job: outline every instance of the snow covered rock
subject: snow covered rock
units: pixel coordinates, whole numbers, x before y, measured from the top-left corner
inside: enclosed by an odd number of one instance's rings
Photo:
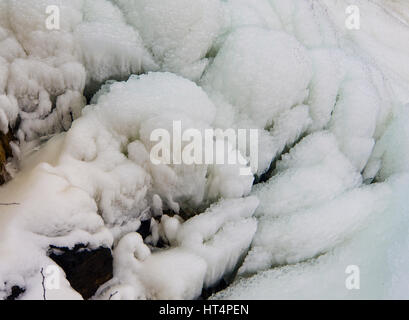
[[[224,43],[202,81],[204,86],[220,93],[232,104],[251,118],[258,127],[265,128],[271,126],[281,113],[303,102],[308,92],[307,88],[312,74],[310,59],[306,50],[296,39],[282,32],[269,31],[261,28],[249,27],[239,29],[231,34]]]
[[[258,204],[258,200],[252,196],[248,198],[222,201],[205,212],[193,218],[178,226],[176,243],[172,248],[153,252],[144,244],[141,236],[136,233],[129,233],[120,240],[114,252],[114,278],[102,287],[96,295],[97,299],[105,299],[116,292],[114,299],[193,299],[200,296],[202,289],[213,285],[225,275],[233,272],[240,260],[246,252],[250,244],[256,228],[256,221],[251,218]]]

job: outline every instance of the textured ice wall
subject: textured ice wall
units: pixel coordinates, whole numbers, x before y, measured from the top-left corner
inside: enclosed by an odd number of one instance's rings
[[[399,49],[398,42],[406,43],[408,23],[398,19],[383,7],[390,8],[388,1],[378,1],[379,6],[363,1],[355,1],[361,12],[361,30],[349,32],[344,26],[347,1],[272,1],[285,28],[308,48],[313,64],[313,78],[309,85],[309,97],[304,103],[309,107],[312,124],[307,131],[313,133],[302,140],[276,163],[273,177],[268,181],[255,187],[253,193],[259,197],[260,204],[256,212],[259,221],[258,228],[249,253],[240,269],[236,282],[213,298],[233,299],[338,298],[371,298],[406,297],[401,281],[406,281],[402,271],[407,265],[406,251],[408,222],[406,204],[407,181],[408,139],[405,121],[409,108],[403,105],[409,100],[406,79],[408,73],[397,66],[401,64],[407,65],[406,45]],[[350,264],[360,267],[361,290],[346,290],[346,269]],[[304,10],[307,3],[311,5],[309,10]],[[260,15],[260,24],[266,19]]]
[[[21,142],[68,129],[72,120],[78,117],[85,102],[83,95],[86,85],[88,93],[107,79],[124,79],[130,75],[153,70],[173,71],[193,79],[199,79],[208,61],[204,58],[218,31],[220,16],[219,1],[169,1],[165,2],[86,0],[65,1],[61,0],[22,1],[0,0],[0,9],[2,17],[0,21],[0,68],[1,72],[0,85],[0,130],[7,133],[9,127],[19,129],[18,137]],[[46,9],[50,5],[59,7],[60,30],[48,30],[46,25],[47,15]],[[21,119],[21,124],[16,126],[17,119]]]
[[[401,297],[404,293],[408,221],[406,206],[409,156],[407,126],[409,92],[406,5],[381,1],[355,1],[361,12],[361,30],[346,30],[345,24],[347,1],[289,0],[262,0],[200,1],[86,0],[68,1],[0,0],[0,129],[4,134],[11,128],[16,134],[23,151],[15,179],[0,189],[0,202],[16,202],[20,205],[1,207],[0,292],[5,297],[13,284],[26,288],[25,298],[41,298],[41,268],[52,263],[45,254],[50,244],[71,247],[78,243],[88,243],[90,247],[107,246],[114,249],[114,279],[99,290],[96,298],[107,298],[116,291],[115,298],[196,298],[203,287],[211,286],[232,273],[251,247],[232,286],[215,296],[220,298]],[[238,167],[153,165],[148,159],[152,144],[148,137],[155,128],[171,128],[173,120],[181,120],[187,128],[259,128],[259,160],[257,180],[263,182],[253,187],[253,177],[240,177]],[[356,292],[345,289],[345,268],[349,265],[361,266],[362,290]],[[45,28],[45,6],[56,3],[61,9],[61,31],[50,31]],[[144,242],[135,232],[140,227],[140,219],[152,219],[151,234]],[[100,90],[85,109],[86,100],[105,80],[126,80],[130,75],[156,71],[121,82],[111,81]],[[79,297],[63,280],[64,288],[54,297]],[[203,213],[186,221],[176,214],[187,213]],[[161,266],[170,264],[175,272],[169,276]],[[33,146],[55,134],[53,138],[36,150]],[[165,250],[156,247],[160,241],[165,242]],[[394,4],[403,10],[396,14]]]

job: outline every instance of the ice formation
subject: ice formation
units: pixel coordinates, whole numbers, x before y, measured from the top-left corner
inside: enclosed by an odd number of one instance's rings
[[[114,278],[100,289],[100,296],[105,297],[113,292],[119,292],[115,299],[192,299],[198,297],[201,293],[202,288],[214,285],[224,275],[233,272],[238,260],[242,257],[247,250],[256,230],[256,221],[251,217],[259,201],[254,197],[243,199],[225,200],[199,215],[182,224],[176,222],[173,227],[166,223],[170,218],[166,216],[161,217],[164,223],[163,230],[173,245],[172,249],[151,253],[138,233],[130,233],[123,237],[114,251]],[[173,237],[168,235],[177,232]]]
[[[232,284],[211,298],[386,298],[407,296],[408,239],[409,141],[409,8],[405,1],[354,0],[361,13],[360,30],[348,30],[345,25],[347,0],[52,0],[0,0],[0,138],[11,131],[13,156],[7,167],[14,179],[0,187],[0,204],[0,220],[0,298],[8,297],[14,285],[25,289],[21,299],[42,299],[41,270],[56,263],[47,256],[50,246],[71,248],[82,243],[91,249],[105,246],[113,251],[113,278],[98,289],[93,299],[194,299],[223,279]],[[243,165],[153,164],[149,156],[155,145],[150,136],[160,127],[171,132],[174,121],[181,121],[183,129],[258,129],[259,162],[253,176],[239,175]],[[47,290],[48,299],[81,299],[61,272],[61,290]],[[361,291],[347,290],[344,281],[348,264],[361,267]],[[60,30],[48,30],[46,24],[48,5],[60,8]],[[150,221],[149,236],[144,238],[137,232],[143,221]],[[246,158],[245,145],[230,146]]]

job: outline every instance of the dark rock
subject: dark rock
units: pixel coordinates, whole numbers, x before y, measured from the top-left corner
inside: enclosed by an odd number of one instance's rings
[[[303,134],[290,146],[286,146],[281,154],[277,156],[276,157],[270,164],[269,168],[266,172],[259,176],[255,175],[254,182],[253,180],[253,185],[264,183],[271,179],[275,174],[276,169],[278,161],[280,161],[283,157],[283,156],[288,154],[294,146],[295,146],[308,135],[304,134]]]
[[[111,249],[104,247],[97,248],[92,250],[83,245],[76,245],[73,249],[50,246],[49,257],[54,261],[65,271],[67,279],[70,283],[72,288],[81,294],[84,299],[88,299],[92,297],[100,286],[111,279],[113,276],[113,261]]]
[[[141,238],[145,239],[149,236],[151,232],[150,233],[151,223],[151,219],[149,219],[147,220],[141,221],[141,224],[138,230],[136,231],[143,237]]]
[[[11,143],[13,139],[13,135],[11,131],[10,129],[7,135],[1,132],[0,133],[0,185],[4,184],[5,183],[10,180],[10,176],[6,170],[6,166],[7,160],[8,158],[12,157],[12,150],[10,146],[10,141]]]
[[[5,300],[16,300],[21,294],[25,292],[25,289],[18,286],[13,286],[11,289],[11,293],[7,298],[6,296]]]

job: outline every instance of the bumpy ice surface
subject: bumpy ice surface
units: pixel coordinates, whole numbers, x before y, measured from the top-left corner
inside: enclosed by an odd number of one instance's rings
[[[53,0],[0,0],[0,132],[14,132],[13,157],[7,166],[14,179],[0,187],[0,203],[18,203],[0,207],[0,297],[7,297],[15,285],[25,289],[22,299],[42,299],[41,268],[55,264],[46,254],[50,245],[70,248],[85,243],[90,249],[103,246],[113,249],[113,278],[98,289],[94,299],[193,299],[199,297],[203,288],[211,288],[224,279],[231,282],[227,288],[213,295],[212,299],[295,298],[407,298],[409,256],[408,252],[409,134],[409,7],[404,0],[355,0],[362,17],[359,31],[345,28],[347,1],[325,0]],[[253,176],[240,176],[241,165],[154,165],[148,156],[155,144],[148,138],[155,128],[172,129],[173,120],[182,121],[183,128],[259,129],[259,162]],[[47,291],[48,299],[81,299],[61,272],[61,289]],[[60,7],[61,29],[53,32],[45,27],[47,4]],[[360,266],[361,290],[347,290],[345,268],[350,265]],[[146,219],[151,219],[150,235],[144,240],[136,231]],[[232,146],[246,156],[242,146]]]

